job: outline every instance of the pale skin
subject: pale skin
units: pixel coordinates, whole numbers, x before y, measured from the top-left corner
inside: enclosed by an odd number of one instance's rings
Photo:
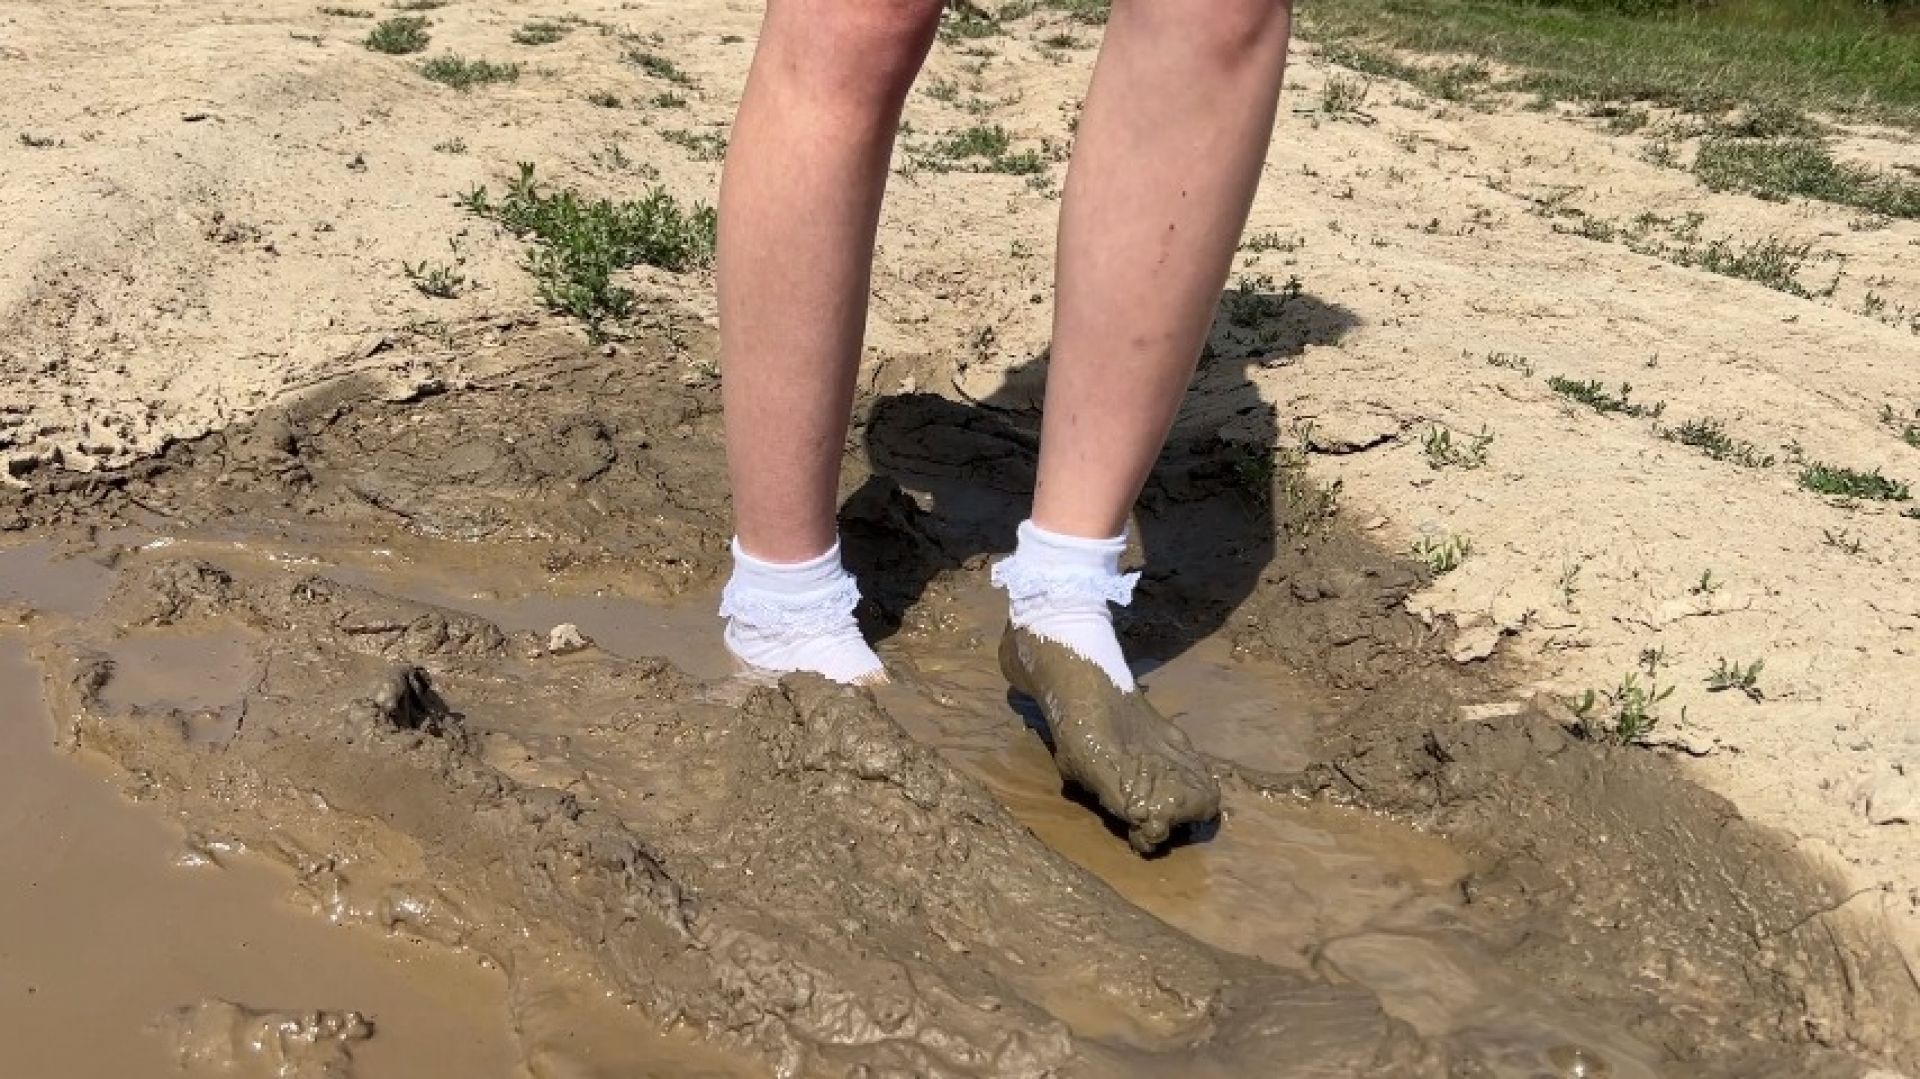
[[[1109,537],[1121,534],[1192,376],[1254,195],[1270,139],[1286,57],[1290,18],[1287,0],[1116,0],[1073,148],[1061,212],[1053,336],[1033,518],[1041,528],[1073,536]],[[934,39],[943,0],[768,0],[764,29],[732,137],[720,198],[719,289],[728,459],[742,549],[771,562],[799,562],[821,554],[835,542],[838,479],[866,320],[875,235],[901,108]]]

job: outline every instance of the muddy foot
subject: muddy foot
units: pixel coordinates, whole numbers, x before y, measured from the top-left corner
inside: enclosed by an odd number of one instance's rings
[[[1061,775],[1094,795],[1104,809],[1129,827],[1129,842],[1141,853],[1149,853],[1166,842],[1175,826],[1212,820],[1219,813],[1220,793],[1212,776],[1182,731],[1159,714],[1140,691],[1122,692],[1100,668],[1061,646],[1009,625],[1000,648],[1001,669],[1013,687],[1038,701],[1052,731],[1054,759]]]

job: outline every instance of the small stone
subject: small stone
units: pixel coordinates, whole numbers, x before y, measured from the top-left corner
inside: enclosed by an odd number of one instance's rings
[[[555,626],[550,630],[547,641],[547,653],[554,655],[562,655],[584,650],[592,646],[593,642],[575,624],[566,623]]]
[[[1457,635],[1448,653],[1455,662],[1464,664],[1488,658],[1497,648],[1503,633],[1499,627],[1489,624],[1482,624],[1464,630]]]
[[[1867,791],[1864,801],[1865,812],[1869,823],[1876,825],[1903,824],[1920,824],[1920,779],[1911,774],[1896,774],[1879,779]]]

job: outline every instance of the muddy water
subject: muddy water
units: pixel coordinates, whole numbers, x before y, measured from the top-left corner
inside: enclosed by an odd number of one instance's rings
[[[1091,809],[1066,795],[1039,735],[1037,710],[1010,696],[991,656],[1000,599],[979,588],[948,597],[965,623],[985,632],[888,642],[897,677],[877,695],[894,720],[976,776],[1037,836],[1150,913],[1216,947],[1281,967],[1357,982],[1379,997],[1388,1012],[1432,1039],[1469,1038],[1494,1076],[1652,1076],[1660,1054],[1647,1044],[1579,1017],[1577,1008],[1513,980],[1477,956],[1455,919],[1464,862],[1443,840],[1357,811],[1262,794],[1244,784],[1229,789],[1223,826],[1158,858],[1142,859]],[[717,645],[710,596],[667,607],[602,588],[585,595],[559,595],[537,576],[479,572],[458,562],[383,552],[375,559],[349,554],[325,570],[333,578],[471,613],[542,638],[556,625],[576,625],[600,650],[633,659],[660,656],[703,678],[721,677],[731,666]],[[1275,664],[1239,661],[1216,639],[1166,661],[1142,663],[1143,681],[1156,700],[1209,754],[1260,773],[1288,773],[1304,766],[1324,702],[1299,678]],[[1148,1051],[1166,1049],[1155,1032],[1113,1024],[1111,1014],[1072,1015],[1072,1001],[1056,1001],[1055,1012],[1081,1036]],[[308,547],[299,555],[272,553],[274,562],[308,567],[329,557]]]
[[[602,987],[555,975],[510,1001],[506,978],[475,955],[328,921],[289,902],[296,883],[286,869],[217,836],[199,835],[127,799],[138,783],[87,755],[58,752],[26,632],[33,624],[85,615],[107,594],[114,572],[93,559],[40,543],[0,553],[0,654],[0,890],[0,1076],[125,1077],[171,1074],[298,1079],[469,1079],[649,1079],[758,1076],[762,1070],[682,1038],[659,1037]],[[111,698],[123,705],[206,714],[209,742],[225,735],[219,723],[255,678],[253,643],[240,633],[169,634],[135,631],[116,643]]]

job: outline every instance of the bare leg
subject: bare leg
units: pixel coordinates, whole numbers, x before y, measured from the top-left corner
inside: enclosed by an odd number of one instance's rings
[[[943,0],[769,0],[763,33],[736,121],[721,190],[718,271],[728,460],[740,542],[745,551],[776,563],[797,562],[820,555],[834,543],[837,485],[866,317],[875,233],[901,108],[937,30]]]
[[[1081,123],[1067,183],[1060,232],[1055,326],[1033,518],[1042,528],[1077,537],[1112,537],[1120,533],[1164,441],[1197,361],[1258,183],[1273,127],[1291,23],[1288,0],[1210,0],[1200,12],[1190,0],[1116,0]]]
[[[1034,509],[1012,556],[995,567],[995,580],[1009,592],[1011,622],[1000,653],[1008,681],[1040,702],[1053,734],[1055,762],[1064,778],[1092,792],[1144,853],[1169,840],[1178,826],[1215,817],[1221,797],[1209,769],[1181,731],[1158,714],[1137,691],[1112,626],[1109,602],[1126,602],[1132,582],[1117,572],[1125,523],[1170,427],[1201,350],[1268,148],[1286,54],[1290,12],[1286,0],[1117,0],[1081,122],[1062,215],[1054,337]]]

